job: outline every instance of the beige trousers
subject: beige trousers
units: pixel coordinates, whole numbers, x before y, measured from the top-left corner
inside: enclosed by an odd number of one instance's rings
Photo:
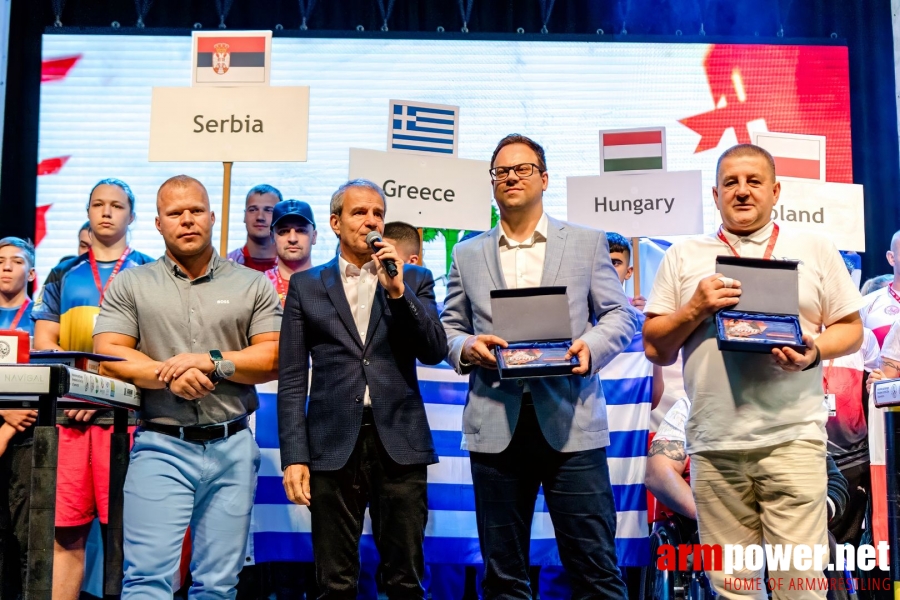
[[[783,444],[745,451],[702,452],[691,455],[691,484],[697,508],[701,544],[714,545],[783,545],[827,545],[827,481],[824,444],[817,441],[795,440]],[[758,570],[740,569],[729,575],[722,571],[706,571],[716,591],[722,598],[753,598],[766,599],[764,566]],[[826,598],[826,591],[805,589],[810,581],[824,578],[820,570],[799,571],[791,560],[787,570],[774,570],[770,564],[768,577],[773,583],[773,598],[795,600]]]

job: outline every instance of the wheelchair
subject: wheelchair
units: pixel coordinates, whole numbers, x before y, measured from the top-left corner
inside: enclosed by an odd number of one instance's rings
[[[669,543],[677,548],[679,544],[699,544],[696,522],[676,514],[656,522],[650,538],[651,556],[651,564],[642,569],[640,600],[707,600],[717,597],[710,584],[704,570],[693,571],[693,556],[688,558],[687,570],[659,571],[656,566],[658,548]]]

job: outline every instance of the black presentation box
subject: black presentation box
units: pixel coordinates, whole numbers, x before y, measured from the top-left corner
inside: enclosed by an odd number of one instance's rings
[[[739,302],[735,307],[719,311],[716,315],[717,338],[718,348],[724,351],[770,353],[774,347],[790,347],[802,353],[806,348],[802,341],[802,332],[799,319],[799,292],[798,261],[775,260],[721,256],[716,260],[716,272],[740,281],[742,293]]]
[[[495,335],[508,342],[508,348],[494,347],[501,379],[542,377],[571,375],[573,367],[579,366],[577,357],[566,360],[565,355],[572,342],[572,334],[567,295],[565,286],[491,290],[491,308]]]

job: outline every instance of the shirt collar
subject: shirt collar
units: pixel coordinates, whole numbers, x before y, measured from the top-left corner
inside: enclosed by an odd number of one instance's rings
[[[774,221],[769,221],[765,226],[754,232],[746,236],[739,236],[728,231],[723,227],[720,229],[728,241],[732,244],[739,242],[744,243],[764,244],[768,242],[773,232],[774,225]]]
[[[199,281],[206,278],[213,279],[215,272],[226,262],[214,251],[212,255],[206,271],[203,275],[192,281]],[[183,271],[171,258],[168,254],[164,254],[163,259],[166,269],[176,277],[184,279],[189,279]]]
[[[341,279],[343,283],[347,283],[350,276],[357,277],[360,275],[362,270],[368,271],[373,275],[377,274],[374,260],[368,262],[363,265],[362,269],[360,269],[355,265],[344,259],[344,256],[338,256]]]
[[[543,213],[532,235],[527,239],[521,242],[517,242],[509,238],[503,226],[502,221],[499,226],[500,230],[499,245],[511,248],[522,247],[530,247],[539,242],[546,242],[548,233],[549,222],[546,213]]]

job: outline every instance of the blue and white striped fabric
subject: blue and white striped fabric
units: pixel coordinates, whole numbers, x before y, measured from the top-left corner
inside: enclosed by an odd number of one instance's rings
[[[425,545],[426,563],[476,564],[481,562],[474,508],[474,499],[468,453],[460,449],[462,416],[468,382],[443,363],[437,367],[418,367],[419,382],[440,462],[428,467],[428,495],[429,511]],[[610,470],[618,513],[617,550],[621,565],[645,564],[649,558],[646,497],[643,481],[646,457],[652,370],[643,356],[641,339],[639,335],[628,349],[603,370],[603,384],[611,423]],[[260,408],[256,414],[255,430],[262,455],[259,480],[253,515],[251,548],[256,562],[313,560],[308,508],[289,504],[283,489],[278,446],[275,385],[260,386]],[[533,523],[531,558],[533,565],[560,565],[550,516],[540,494]],[[370,524],[367,519],[361,544],[361,559],[366,562],[377,561]]]

